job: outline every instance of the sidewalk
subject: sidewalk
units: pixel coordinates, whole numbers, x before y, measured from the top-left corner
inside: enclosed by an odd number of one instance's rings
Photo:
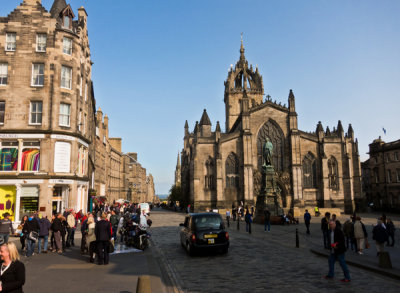
[[[76,246],[68,249],[61,256],[56,253],[37,254],[37,246],[36,244],[34,256],[28,258],[21,255],[21,261],[25,264],[26,270],[26,282],[23,289],[27,293],[52,292],[66,292],[81,291],[83,287],[88,292],[109,292],[132,293],[136,292],[137,284],[139,276],[145,275],[150,277],[151,288],[151,292],[157,292],[165,293],[172,292],[168,280],[165,279],[165,274],[161,271],[159,263],[157,259],[154,255],[154,248],[150,247],[143,252],[118,254],[110,254],[110,264],[108,266],[89,263],[89,257],[80,255],[81,236],[77,229],[75,237],[75,242]],[[15,243],[20,251],[21,246],[19,238],[13,237],[9,240]],[[67,280],[68,286],[65,285]]]
[[[256,237],[264,240],[277,242],[284,246],[295,248],[296,242],[296,229],[298,229],[299,236],[300,250],[306,249],[320,256],[328,257],[329,252],[323,248],[323,240],[319,222],[322,217],[314,218],[311,224],[311,235],[306,235],[306,227],[300,218],[300,224],[296,225],[271,225],[271,232],[264,232],[264,225],[252,223],[252,237]],[[371,247],[363,251],[364,255],[359,255],[353,251],[348,250],[346,253],[346,260],[348,264],[386,276],[400,281],[400,254],[399,247],[400,235],[398,223],[395,223],[397,229],[395,237],[395,247],[389,247],[385,246],[385,251],[389,252],[393,268],[387,269],[380,268],[378,264],[379,260],[376,254],[376,250],[375,243],[372,239],[372,225],[368,224],[375,221],[375,215],[367,219],[367,215],[363,215],[365,220],[364,220],[368,234],[368,240]],[[244,221],[240,221],[240,231],[237,230],[237,222],[230,221],[230,228],[227,229],[231,233],[246,233]],[[344,215],[343,219],[348,218]]]

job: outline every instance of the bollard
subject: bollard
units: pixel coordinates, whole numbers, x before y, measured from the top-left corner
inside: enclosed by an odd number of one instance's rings
[[[137,286],[136,293],[151,293],[151,289],[150,278],[149,276],[139,276]]]
[[[240,217],[237,217],[237,230],[240,230]]]
[[[296,248],[299,248],[299,239],[298,230],[296,227]]]

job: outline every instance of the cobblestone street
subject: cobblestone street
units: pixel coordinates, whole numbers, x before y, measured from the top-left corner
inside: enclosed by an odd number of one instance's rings
[[[328,281],[322,278],[327,272],[328,268],[327,259],[316,256],[310,252],[308,247],[295,248],[294,232],[281,226],[273,226],[271,233],[263,233],[260,225],[254,225],[254,233],[250,235],[244,232],[244,226],[237,232],[235,222],[229,229],[231,244],[229,253],[225,255],[204,255],[189,257],[179,243],[179,223],[183,223],[184,215],[167,211],[154,211],[151,216],[153,221],[152,234],[152,240],[168,271],[177,284],[178,289],[183,292],[328,292],[400,292],[400,282],[364,270],[349,266],[353,282],[345,284],[340,282],[343,275],[338,262],[335,267],[336,276],[334,281]]]

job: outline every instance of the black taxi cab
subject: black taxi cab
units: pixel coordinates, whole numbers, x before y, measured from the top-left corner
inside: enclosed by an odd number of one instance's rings
[[[181,244],[187,251],[190,256],[201,250],[217,250],[224,254],[228,253],[229,245],[229,235],[225,228],[223,220],[220,214],[216,213],[191,213],[185,217],[185,222],[180,224],[182,228],[180,232],[180,240]]]

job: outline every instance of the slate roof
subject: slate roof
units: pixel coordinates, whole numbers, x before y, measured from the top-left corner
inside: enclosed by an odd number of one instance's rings
[[[67,7],[67,4],[65,0],[54,0],[54,2],[51,8],[50,12],[53,18],[58,18],[60,14],[61,11],[66,7]]]
[[[204,111],[200,121],[200,125],[199,123],[200,127],[202,125],[211,125],[211,122],[208,115],[206,111],[206,109],[204,109]]]

